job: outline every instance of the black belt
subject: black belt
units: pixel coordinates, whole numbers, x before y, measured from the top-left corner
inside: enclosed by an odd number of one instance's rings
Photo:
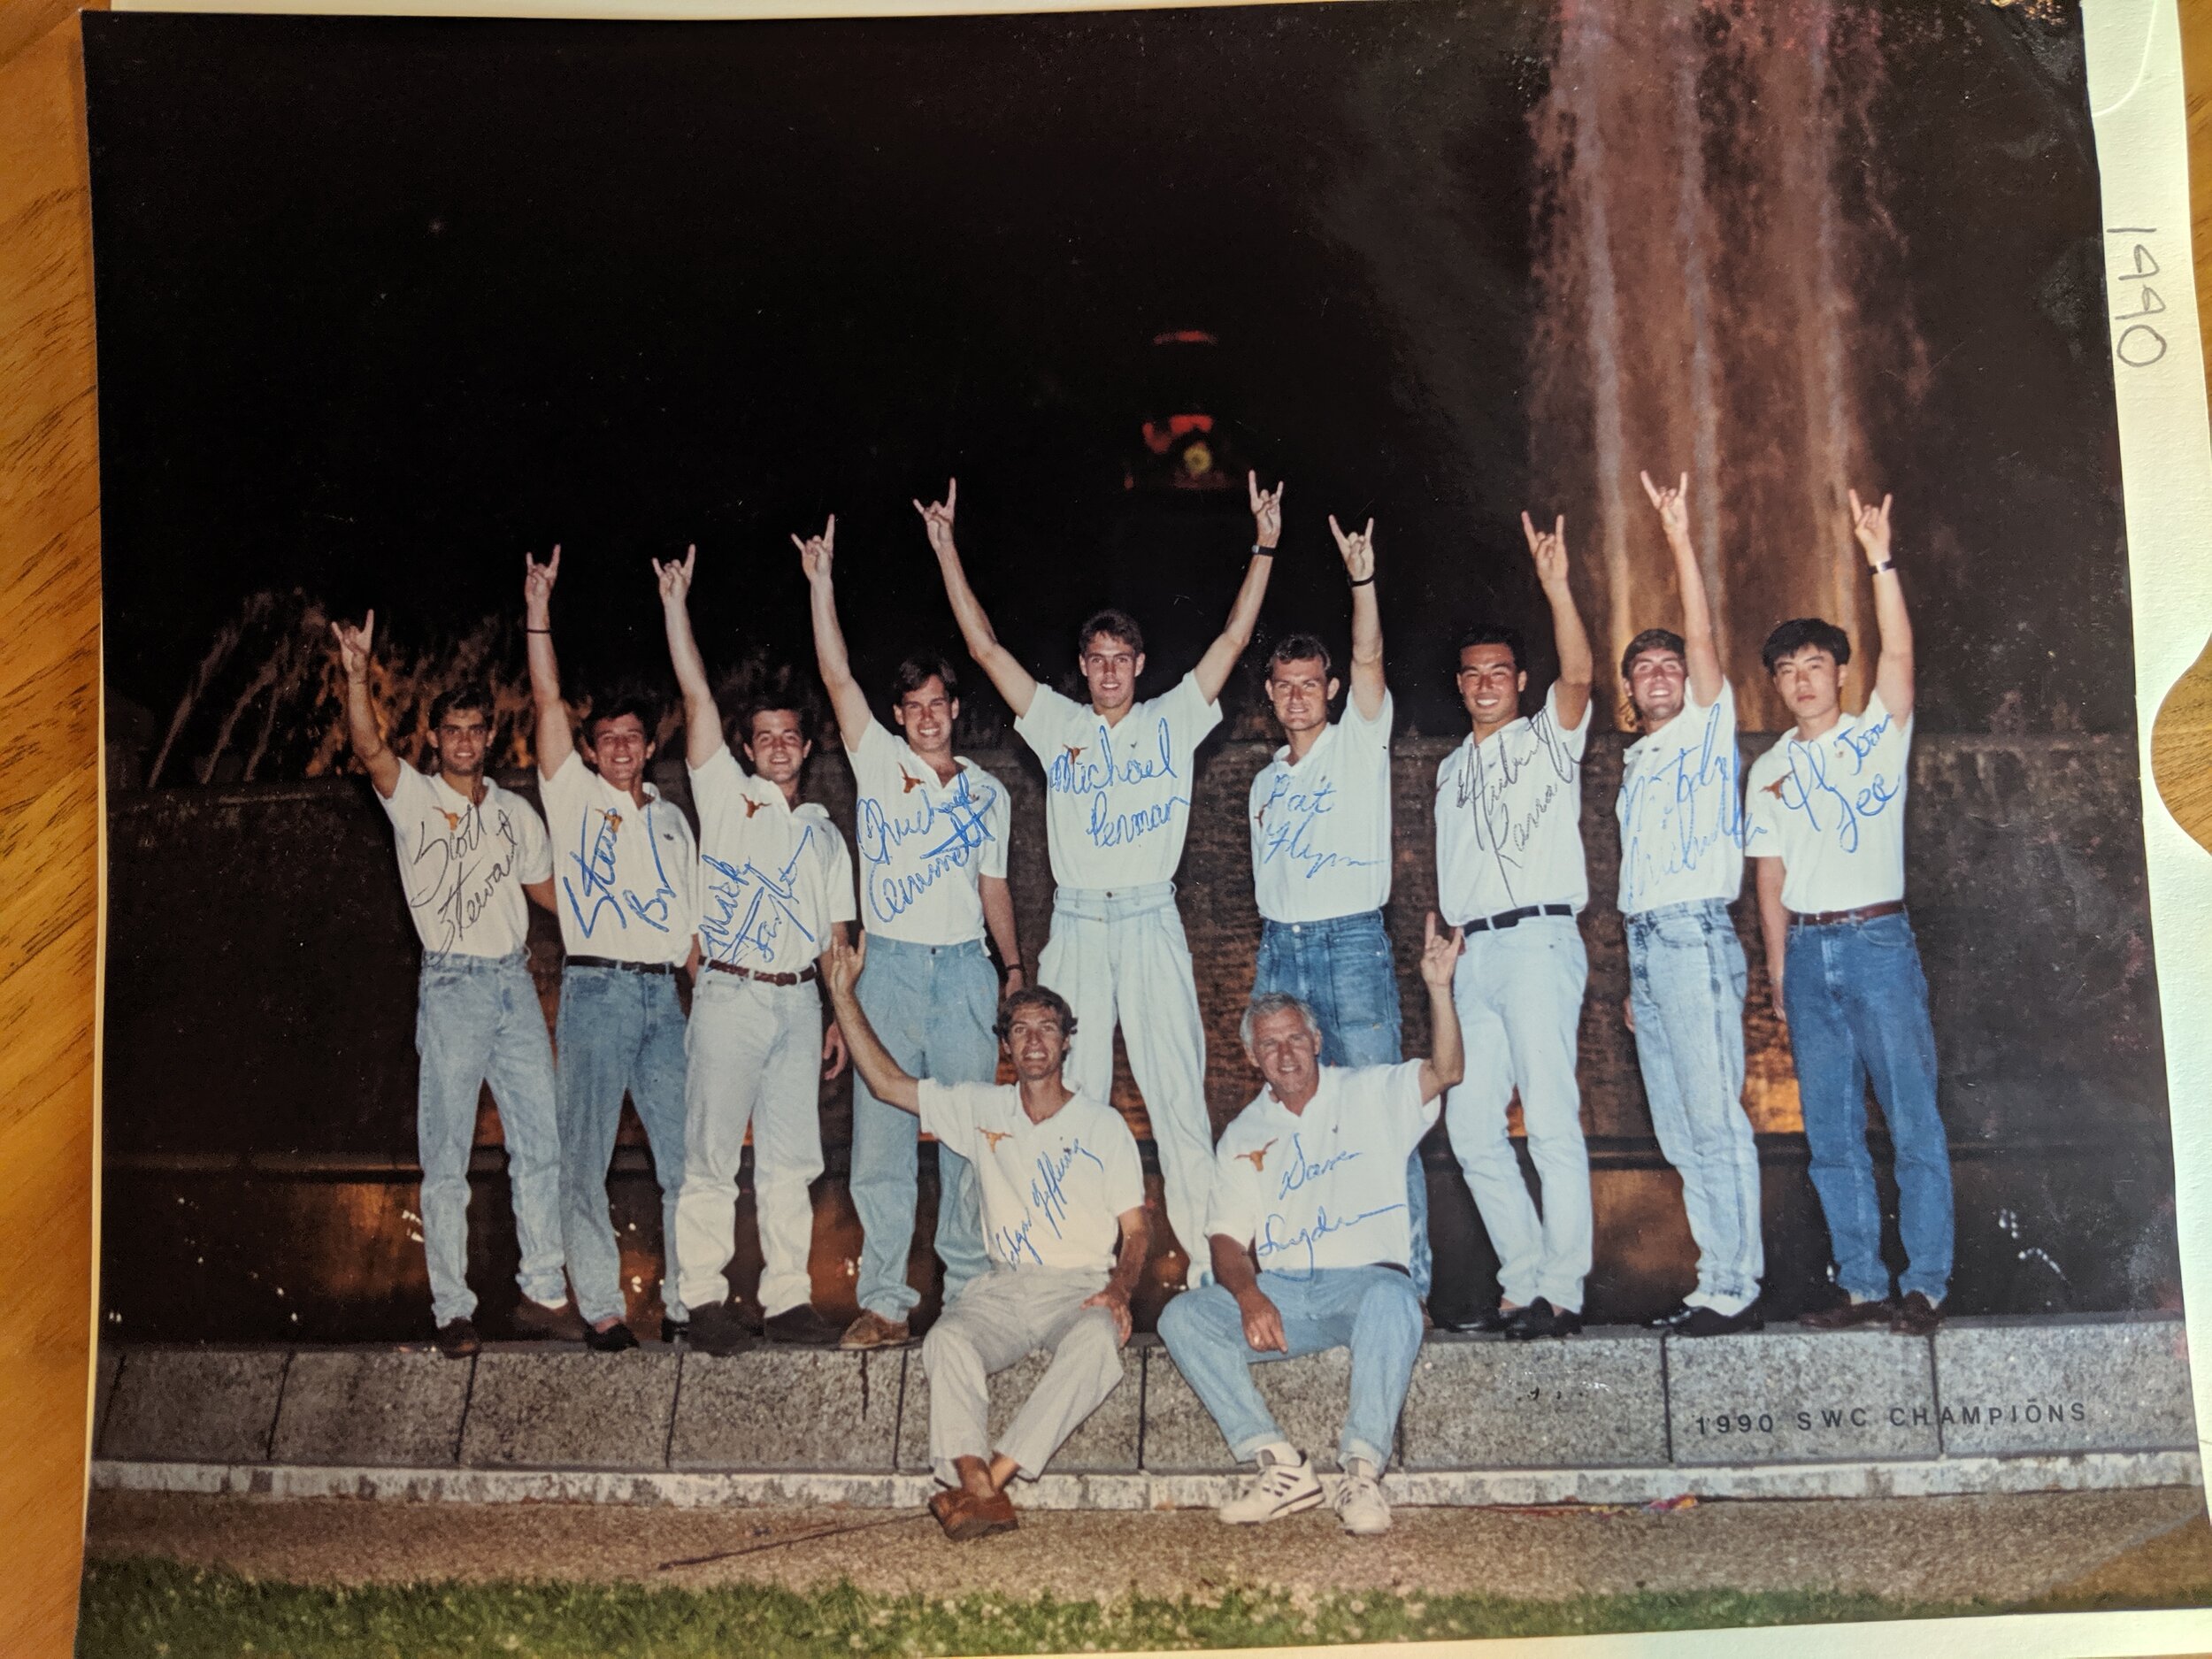
[[[581,967],[609,969],[627,972],[660,975],[672,974],[678,972],[678,965],[673,964],[626,961],[584,956],[570,956],[565,958],[565,965]]]
[[[1523,920],[1538,916],[1572,916],[1572,905],[1563,903],[1528,906],[1469,921],[1462,925],[1465,933],[1471,933],[1514,928]]]

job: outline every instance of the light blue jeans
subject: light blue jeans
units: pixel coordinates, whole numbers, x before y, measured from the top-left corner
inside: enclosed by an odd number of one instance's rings
[[[950,1083],[995,1080],[999,1045],[993,1030],[998,1002],[998,976],[980,941],[944,947],[925,947],[871,934],[856,997],[867,1020],[895,1063],[910,1075]],[[920,1297],[906,1279],[917,1207],[918,1119],[877,1099],[856,1069],[849,1190],[864,1233],[856,1292],[859,1306],[893,1322],[904,1321]],[[972,1170],[966,1159],[941,1142],[937,1148],[939,1190],[934,1249],[945,1267],[943,1306],[949,1309],[965,1286],[988,1269]]]
[[[679,1322],[687,1317],[670,1269],[684,1161],[686,1029],[674,976],[571,964],[564,971],[557,1032],[564,1248],[579,1312],[588,1323],[628,1317],[620,1279],[620,1255],[611,1217],[607,1178],[626,1092],[633,1102],[646,1133],[662,1194],[663,1302],[667,1317]]]
[[[1696,1286],[1686,1302],[1732,1315],[1756,1299],[1763,1271],[1760,1171],[1753,1131],[1741,1102],[1745,1075],[1743,1008],[1747,980],[1746,957],[1725,902],[1715,898],[1664,906],[1625,918],[1636,1048],[1660,1149],[1681,1176],[1686,1219],[1700,1252]]]
[[[1322,1029],[1321,1062],[1325,1064],[1355,1067],[1396,1064],[1402,1059],[1401,1009],[1391,944],[1379,910],[1310,923],[1264,922],[1252,995],[1281,993],[1296,996],[1314,1011]],[[1409,1223],[1413,1259],[1407,1263],[1419,1295],[1427,1297],[1433,1277],[1425,1177],[1417,1147],[1408,1164]]]
[[[1909,1263],[1897,1288],[1939,1302],[1947,1293],[1955,1248],[1955,1216],[1947,1133],[1937,1107],[1936,1056],[1924,978],[1909,919],[1901,912],[1858,924],[1791,926],[1786,952],[1785,997],[1814,1184],[1830,1232],[1839,1285],[1854,1296],[1877,1300],[1891,1294],[1891,1275],[1880,1255],[1881,1219],[1867,1141],[1866,1087],[1870,1079],[1892,1138],[1900,1202],[1900,1229]]]
[[[1256,1352],[1247,1344],[1235,1297],[1217,1283],[1175,1295],[1158,1317],[1158,1333],[1183,1375],[1210,1413],[1239,1462],[1251,1462],[1260,1448],[1285,1439],[1252,1379],[1251,1365],[1348,1346],[1351,1363],[1348,1402],[1339,1446],[1340,1462],[1365,1457],[1379,1473],[1391,1456],[1395,1430],[1424,1332],[1419,1300],[1409,1277],[1390,1266],[1372,1265],[1258,1274],[1258,1286],[1279,1310],[1288,1352]]]
[[[489,1081],[509,1156],[509,1176],[520,1260],[518,1282],[524,1294],[551,1306],[566,1301],[559,1218],[560,1154],[552,1057],[541,1008],[522,950],[503,957],[425,952],[420,969],[416,1041],[419,1059],[418,1122],[421,1221],[434,1320],[440,1325],[472,1316],[478,1302],[467,1283],[469,1173],[481,1087]]]

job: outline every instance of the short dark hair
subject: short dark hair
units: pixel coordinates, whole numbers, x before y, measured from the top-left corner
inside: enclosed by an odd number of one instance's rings
[[[1518,629],[1501,625],[1479,624],[1467,630],[1462,636],[1454,651],[1455,663],[1471,647],[1494,644],[1505,646],[1510,652],[1517,672],[1525,672],[1527,663],[1524,637]]]
[[[1682,636],[1673,631],[1663,628],[1648,628],[1634,636],[1624,649],[1621,661],[1621,677],[1624,682],[1630,678],[1632,663],[1640,656],[1648,650],[1663,649],[1686,660],[1686,643]]]
[[[814,740],[813,710],[804,697],[787,693],[782,695],[764,694],[748,700],[738,710],[736,728],[741,746],[749,747],[754,741],[754,722],[759,714],[769,712],[789,712],[795,716],[802,740],[810,743]]]
[[[599,728],[604,724],[626,717],[636,718],[649,743],[657,741],[660,715],[657,703],[647,695],[633,692],[618,694],[594,705],[584,724],[587,737],[595,747]]]
[[[1079,655],[1087,655],[1094,639],[1102,634],[1127,644],[1133,655],[1142,655],[1145,649],[1141,630],[1133,617],[1119,609],[1109,607],[1097,611],[1085,621],[1079,630]]]
[[[899,665],[893,678],[891,690],[892,703],[896,707],[910,694],[918,691],[933,678],[939,679],[949,699],[957,695],[957,674],[951,663],[942,655],[933,651],[922,651],[908,657]]]
[[[1058,993],[1042,986],[1033,986],[1012,992],[1004,999],[992,1029],[1002,1041],[1009,1040],[1012,1016],[1017,1010],[1026,1007],[1041,1007],[1051,1012],[1057,1021],[1064,1041],[1071,1041],[1077,1025],[1076,1018],[1070,1005]]]
[[[488,726],[495,720],[495,706],[490,693],[482,684],[472,681],[450,687],[438,695],[432,703],[429,713],[429,723],[434,729],[442,726],[449,715],[457,710],[473,710],[484,714]]]
[[[1770,634],[1762,649],[1763,667],[1771,675],[1780,661],[1809,648],[1828,652],[1839,667],[1847,664],[1852,655],[1849,638],[1841,628],[1819,618],[1800,618],[1783,622]]]
[[[1319,659],[1325,679],[1333,668],[1333,659],[1327,647],[1316,634],[1300,632],[1286,635],[1273,647],[1268,660],[1269,678],[1272,678],[1275,667],[1289,663]]]

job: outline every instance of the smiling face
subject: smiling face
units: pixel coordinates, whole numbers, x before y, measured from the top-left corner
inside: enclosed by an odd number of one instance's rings
[[[1041,1004],[1022,1004],[1010,1011],[1003,1043],[1018,1081],[1033,1083],[1058,1078],[1068,1042],[1062,1030],[1060,1018],[1052,1008]]]
[[[1840,687],[1846,671],[1829,650],[1809,645],[1776,660],[1770,674],[1778,694],[1802,729],[1817,730],[1832,722],[1839,708]]]
[[[953,729],[960,710],[958,700],[948,695],[941,678],[933,675],[921,686],[900,695],[893,714],[910,746],[923,758],[935,760],[949,757]]]
[[[1481,740],[1518,717],[1520,695],[1526,686],[1527,675],[1517,667],[1511,647],[1500,643],[1470,645],[1461,650],[1457,682],[1463,706],[1470,716],[1477,740]]]
[[[1093,635],[1082,651],[1080,664],[1094,708],[1099,713],[1110,715],[1127,708],[1133,700],[1134,687],[1144,668],[1145,657],[1127,641],[1102,631]]]
[[[1339,681],[1329,676],[1322,658],[1314,657],[1272,663],[1266,683],[1267,695],[1277,718],[1286,733],[1294,734],[1317,729],[1326,725],[1330,703],[1339,689]]]
[[[1638,653],[1629,664],[1628,685],[1631,699],[1647,731],[1655,730],[1674,718],[1684,707],[1686,684],[1686,664],[1681,654],[1663,647],[1655,647]]]
[[[431,730],[429,741],[439,759],[440,771],[449,777],[472,783],[482,775],[491,735],[488,712],[483,709],[457,705],[448,710],[440,723]]]
[[[587,733],[592,758],[603,778],[618,790],[634,794],[655,749],[638,715],[627,714],[592,721]]]
[[[804,737],[798,712],[788,710],[761,710],[752,714],[750,736],[742,749],[749,764],[758,776],[787,790],[795,785],[812,746]]]
[[[1248,1051],[1278,1099],[1286,1104],[1302,1106],[1318,1087],[1320,1042],[1300,1010],[1287,1007],[1255,1018]]]

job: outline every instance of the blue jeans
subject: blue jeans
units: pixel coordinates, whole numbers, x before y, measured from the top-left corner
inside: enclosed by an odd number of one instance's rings
[[[1786,956],[1785,999],[1814,1183],[1830,1231],[1839,1285],[1854,1296],[1877,1300],[1891,1294],[1891,1276],[1880,1256],[1881,1219],[1866,1136],[1865,1087],[1870,1079],[1893,1141],[1900,1201],[1900,1228],[1909,1265],[1897,1287],[1938,1302],[1946,1294],[1955,1256],[1955,1219],[1947,1134],[1937,1107],[1935,1050],[1924,978],[1909,919],[1902,912],[1858,924],[1791,926]]]
[[[1662,1151],[1680,1175],[1688,1225],[1700,1251],[1697,1284],[1686,1301],[1733,1315],[1756,1298],[1763,1271],[1760,1171],[1752,1128],[1740,1103],[1746,1074],[1743,1008],[1747,980],[1746,957],[1724,901],[1711,899],[1663,906],[1625,918],[1637,1051],[1654,1125]]]
[[[607,1179],[626,1091],[645,1128],[662,1194],[663,1301],[667,1317],[679,1322],[687,1317],[667,1265],[672,1256],[677,1199],[682,1181],[685,1124],[685,1024],[674,976],[570,964],[565,970],[557,1025],[563,1234],[568,1272],[580,1316],[592,1324],[628,1315],[620,1281],[620,1255],[611,1218]]]
[[[1296,996],[1313,1011],[1322,1028],[1322,1064],[1353,1067],[1394,1064],[1402,1060],[1401,1009],[1391,945],[1379,910],[1313,923],[1287,924],[1264,920],[1253,995],[1280,993]],[[1407,1263],[1419,1296],[1426,1298],[1433,1278],[1425,1176],[1417,1147],[1408,1164],[1409,1222],[1413,1260]]]
[[[910,1075],[950,1083],[995,1080],[999,1046],[993,1030],[998,1002],[997,974],[980,941],[956,946],[928,947],[870,935],[866,965],[855,993],[867,1020],[895,1063]],[[856,1070],[849,1190],[864,1233],[856,1292],[859,1306],[893,1322],[904,1321],[920,1298],[906,1279],[917,1210],[918,1118],[879,1101]],[[934,1248],[945,1267],[944,1307],[987,1268],[972,1170],[965,1157],[938,1143],[939,1189]]]
[[[416,1041],[419,1057],[418,1126],[422,1231],[435,1322],[442,1325],[473,1315],[477,1299],[466,1283],[469,1179],[480,1087],[489,1081],[503,1128],[520,1258],[518,1283],[524,1294],[549,1306],[565,1302],[559,1215],[560,1154],[552,1057],[541,1008],[522,950],[500,958],[426,951],[420,969]]]
[[[1181,1372],[1213,1417],[1237,1460],[1248,1463],[1261,1448],[1284,1439],[1251,1378],[1251,1365],[1348,1346],[1352,1361],[1348,1402],[1339,1447],[1340,1462],[1365,1457],[1379,1473],[1391,1456],[1395,1430],[1423,1335],[1421,1307],[1410,1279],[1393,1267],[1371,1265],[1296,1273],[1262,1271],[1257,1284],[1279,1313],[1288,1352],[1256,1352],[1247,1344],[1236,1299],[1218,1283],[1177,1295],[1163,1308],[1158,1333]]]

